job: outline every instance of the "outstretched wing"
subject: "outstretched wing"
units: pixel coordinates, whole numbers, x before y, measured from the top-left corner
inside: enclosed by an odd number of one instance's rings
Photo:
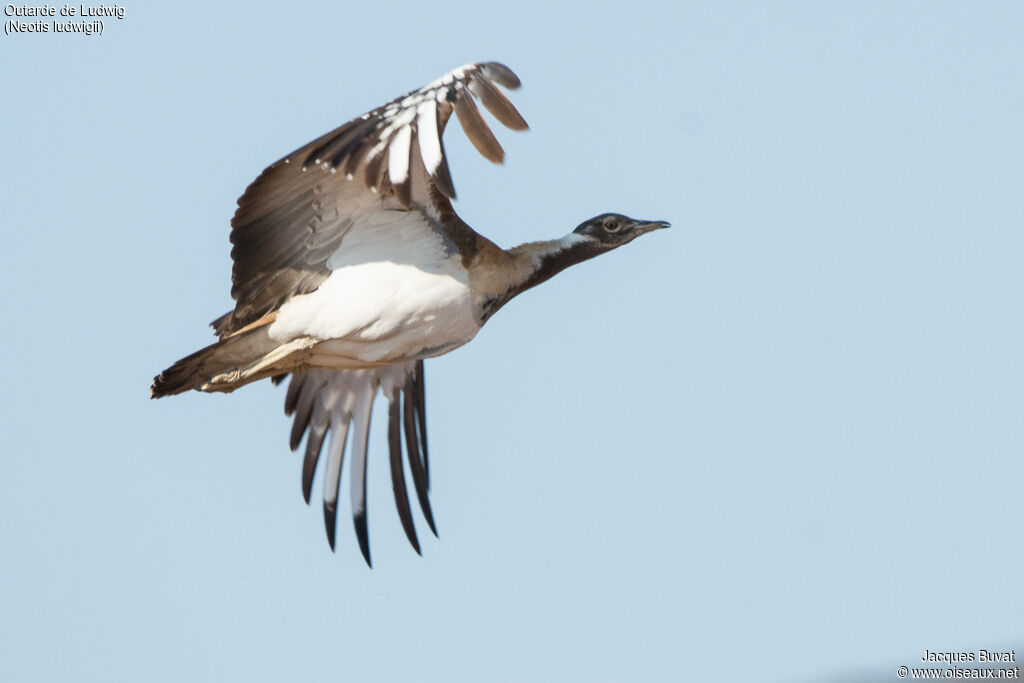
[[[422,360],[378,368],[347,371],[313,369],[292,376],[286,397],[285,412],[294,419],[290,442],[291,450],[296,450],[306,434],[306,446],[302,472],[302,489],[306,502],[310,501],[313,480],[327,434],[330,438],[322,471],[324,519],[330,548],[334,549],[341,474],[348,434],[353,433],[349,449],[352,461],[350,473],[352,514],[359,545],[367,564],[371,564],[367,523],[366,482],[369,425],[374,400],[379,389],[389,401],[388,430],[391,475],[395,501],[403,528],[411,544],[418,554],[420,549],[410,508],[402,459],[403,443],[419,504],[431,531],[437,535],[428,497],[429,477],[425,414],[425,392]]]
[[[504,153],[475,104],[476,98],[503,124],[517,130],[528,128],[525,121],[494,83],[513,89],[521,83],[512,71],[499,63],[478,63],[457,68],[425,87],[398,98],[313,141],[268,167],[243,193],[232,221],[232,296],[236,301],[235,310],[212,323],[219,336],[230,334],[278,309],[289,297],[314,291],[328,276],[327,259],[344,246],[345,236],[389,223],[388,211],[419,211],[423,217],[423,229],[439,232],[456,248],[465,241],[448,235],[440,219],[441,210],[455,194],[442,142],[442,134],[453,110],[472,143],[488,160],[501,163]],[[460,230],[469,228],[457,221]]]

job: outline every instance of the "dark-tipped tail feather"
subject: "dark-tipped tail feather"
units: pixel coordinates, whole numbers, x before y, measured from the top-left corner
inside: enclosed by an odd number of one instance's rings
[[[237,332],[180,360],[154,378],[150,395],[155,398],[176,394],[192,389],[210,392],[229,392],[253,381],[290,372],[316,342],[313,338],[299,338],[283,343],[271,339],[268,332],[272,318],[263,323]]]
[[[151,387],[151,399],[180,393],[195,388],[205,382],[210,377],[204,370],[206,362],[218,344],[214,344],[198,351],[178,361],[155,377]]]

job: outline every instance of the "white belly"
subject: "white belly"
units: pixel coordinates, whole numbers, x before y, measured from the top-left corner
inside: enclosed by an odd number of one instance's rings
[[[465,273],[457,256],[453,254],[436,265],[424,267],[387,261],[346,265],[335,270],[315,292],[293,298],[282,307],[269,331],[271,338],[284,342],[302,336],[325,340],[313,348],[313,364],[325,367],[355,367],[395,362],[440,355],[470,341],[481,328]]]

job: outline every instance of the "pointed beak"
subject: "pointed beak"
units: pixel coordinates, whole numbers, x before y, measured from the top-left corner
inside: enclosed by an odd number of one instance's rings
[[[666,221],[649,221],[641,224],[641,229],[645,232],[649,232],[654,230],[663,229],[671,227],[670,223]]]

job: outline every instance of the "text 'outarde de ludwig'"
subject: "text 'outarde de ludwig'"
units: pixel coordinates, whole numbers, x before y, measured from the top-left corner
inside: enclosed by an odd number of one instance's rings
[[[5,17],[71,17],[75,16],[86,17],[114,17],[118,19],[124,19],[126,14],[126,8],[116,4],[109,6],[102,4],[95,6],[89,6],[82,4],[75,6],[66,4],[61,7],[53,6],[46,4],[37,6],[6,4],[4,7]]]

